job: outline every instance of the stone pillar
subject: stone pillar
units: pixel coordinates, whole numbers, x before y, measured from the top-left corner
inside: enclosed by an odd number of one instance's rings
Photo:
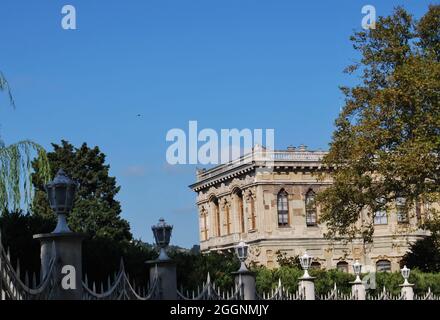
[[[401,289],[401,293],[404,298],[404,300],[414,300],[414,292],[413,288],[414,284],[407,283],[403,283],[405,284],[400,285]]]
[[[160,300],[177,300],[177,284],[176,265],[173,260],[169,259],[165,260],[157,259],[159,260],[146,261],[150,268],[149,273],[150,284],[152,284],[157,274],[159,281],[158,285],[159,287],[159,295],[157,298]]]
[[[366,300],[366,289],[364,283],[361,281],[353,281],[355,282],[351,282],[352,286],[352,295],[354,300]]]
[[[304,296],[304,300],[315,300],[315,290],[314,281],[315,277],[307,276],[299,278],[300,282],[299,281],[299,286],[300,294]]]
[[[82,282],[82,241],[86,236],[85,234],[70,232],[56,232],[58,233],[38,234],[32,237],[39,240],[41,245],[40,258],[41,256],[41,279],[44,279],[48,276],[52,276],[52,274],[48,274],[50,267],[50,263],[55,256],[54,267],[55,285],[51,299],[56,300],[81,300],[83,291]]]
[[[232,274],[235,276],[235,283],[236,287],[240,288],[242,296],[244,300],[256,300],[256,284],[255,275],[253,272],[246,270],[240,270]]]

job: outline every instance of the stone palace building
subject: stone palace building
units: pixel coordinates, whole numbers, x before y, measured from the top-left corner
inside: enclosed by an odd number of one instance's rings
[[[416,206],[415,212],[407,215],[399,212],[399,206],[404,199],[399,199],[389,212],[377,212],[374,219],[375,231],[372,243],[365,244],[359,238],[349,242],[336,242],[324,238],[325,226],[320,223],[320,211],[315,202],[315,194],[332,183],[331,177],[321,161],[326,152],[322,151],[309,151],[305,146],[291,147],[284,151],[267,151],[262,147],[256,146],[251,153],[234,161],[211,168],[197,171],[197,181],[189,187],[197,193],[197,202],[199,217],[200,243],[202,252],[232,248],[241,240],[245,241],[250,247],[251,260],[270,267],[277,267],[277,251],[289,256],[302,255],[305,250],[314,257],[313,267],[326,269],[337,268],[344,271],[352,272],[352,264],[358,259],[363,265],[363,271],[399,271],[399,261],[408,249],[410,243],[426,234],[416,227],[423,215],[423,207]],[[324,173],[325,179],[318,179],[317,173]]]

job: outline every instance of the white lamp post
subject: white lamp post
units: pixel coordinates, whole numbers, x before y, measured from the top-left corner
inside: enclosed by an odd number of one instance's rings
[[[401,273],[404,279],[404,282],[401,286],[400,284],[401,289],[401,293],[405,300],[414,300],[414,292],[413,287],[414,285],[409,283],[408,281],[410,274],[410,269],[405,266],[401,269]]]
[[[305,252],[303,256],[299,257],[301,266],[303,268],[304,272],[304,274],[302,278],[311,278],[308,272],[311,266],[312,260],[313,257],[307,254],[307,252]]]
[[[408,278],[409,280],[410,273],[410,269],[406,267],[406,265],[401,269],[401,273],[404,279],[404,284],[402,285],[409,285]]]
[[[353,265],[353,269],[354,273],[356,276],[355,283],[360,283],[362,282],[360,278],[361,270],[362,270],[362,266],[359,262],[357,259]]]
[[[308,272],[311,266],[313,257],[309,255],[305,251],[304,255],[300,256],[299,258],[301,266],[302,267],[304,271],[304,275],[300,278],[299,287],[300,292],[303,296],[305,300],[315,300],[315,293],[314,280],[315,278],[310,276]]]
[[[241,263],[241,265],[239,271],[248,271],[247,266],[246,268],[245,262],[248,256],[248,247],[249,247],[245,242],[241,241],[240,242],[235,248],[236,254]]]

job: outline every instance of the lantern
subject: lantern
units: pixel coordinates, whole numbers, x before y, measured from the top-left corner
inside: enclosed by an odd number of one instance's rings
[[[308,252],[305,252],[303,256],[299,257],[301,266],[305,272],[304,273],[303,278],[310,278],[308,271],[310,268],[312,262],[312,258],[314,258],[306,253]]]
[[[159,260],[169,260],[169,258],[165,250],[168,246],[169,245],[173,227],[172,225],[167,224],[163,218],[161,218],[158,224],[152,226],[152,229],[156,244],[160,249]]]
[[[71,232],[67,224],[66,216],[71,210],[73,206],[75,194],[77,188],[77,184],[67,176],[67,175],[62,168],[57,172],[56,176],[52,182],[48,183],[45,187],[47,193],[50,206],[54,212],[58,215],[58,222],[56,227],[53,232],[58,233],[67,232]]]
[[[355,282],[361,282],[360,275],[361,274],[362,266],[359,262],[357,259],[353,265],[353,269],[354,273],[356,276]]]
[[[246,268],[245,262],[248,256],[248,246],[245,242],[241,241],[235,248],[236,254],[241,263],[240,270],[238,271],[247,271],[247,266]]]
[[[410,273],[410,269],[406,267],[406,266],[405,264],[404,268],[401,269],[401,273],[404,279],[404,285],[409,285],[408,278],[409,280]]]

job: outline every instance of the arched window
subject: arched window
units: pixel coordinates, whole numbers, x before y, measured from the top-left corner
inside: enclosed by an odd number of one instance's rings
[[[213,197],[211,201],[213,210],[213,214],[215,219],[216,229],[216,236],[221,236],[221,227],[220,212],[218,199],[215,197]]]
[[[316,226],[317,224],[317,211],[316,207],[315,194],[313,190],[309,190],[306,195],[305,201],[306,213],[306,225],[309,226]]]
[[[283,189],[278,193],[277,200],[278,220],[278,226],[288,226],[289,224],[289,219],[288,200],[288,196],[287,192]]]
[[[315,261],[313,263],[312,261],[310,268],[316,270],[322,269],[321,268],[321,264],[319,262]]]
[[[376,262],[376,272],[387,272],[391,271],[391,262],[388,260],[380,260]]]
[[[337,270],[348,273],[349,267],[348,263],[345,261],[339,261],[336,266],[337,268]]]

